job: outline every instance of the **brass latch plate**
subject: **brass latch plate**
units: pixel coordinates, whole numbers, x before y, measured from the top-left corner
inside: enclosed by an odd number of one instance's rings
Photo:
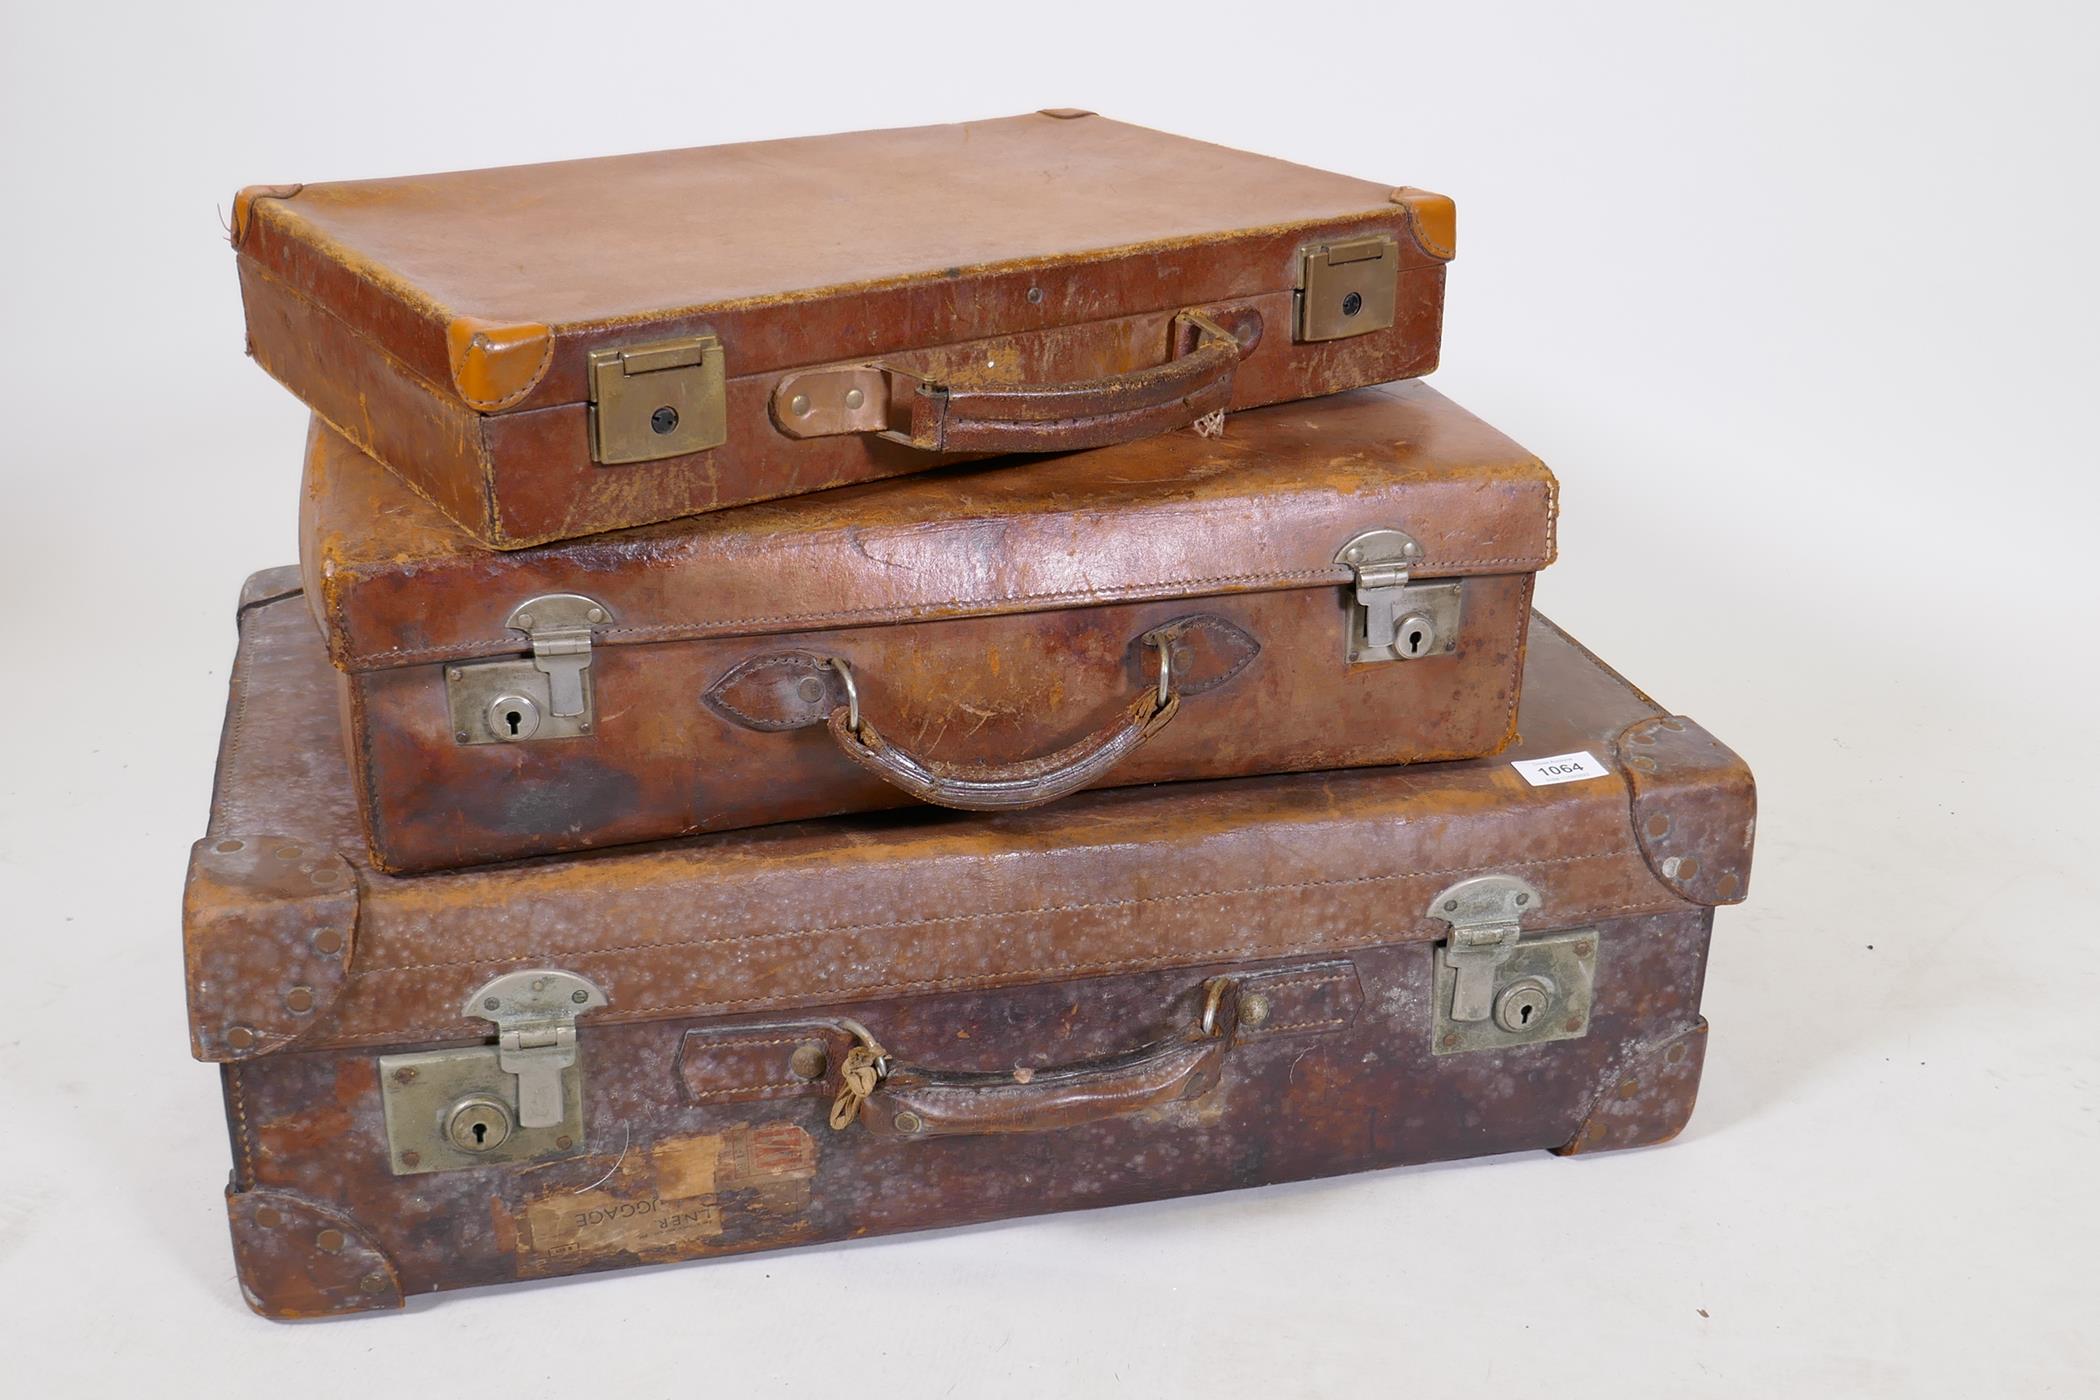
[[[593,351],[588,357],[590,401],[589,420],[593,460],[602,465],[629,464],[700,452],[722,445],[727,437],[724,350],[715,335],[701,334],[641,346]]]
[[[1351,337],[1390,328],[1395,322],[1399,249],[1392,235],[1379,235],[1309,246],[1301,250],[1297,292],[1296,340],[1314,342]]]

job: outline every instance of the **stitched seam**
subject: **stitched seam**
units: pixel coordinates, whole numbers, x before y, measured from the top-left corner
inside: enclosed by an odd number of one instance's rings
[[[867,999],[903,993],[960,989],[991,989],[1035,978],[1071,979],[1094,974],[1158,970],[1175,965],[1144,957],[1087,964],[1046,966],[998,974],[888,983],[874,983],[836,988],[839,992]],[[1345,942],[1328,943],[1314,942],[1293,944],[1233,946],[1187,953],[1182,960],[1190,964],[1283,956],[1313,948],[1356,946]],[[778,998],[748,998],[735,1000],[635,1008],[622,1024],[644,1017],[659,1017],[702,1012],[725,1014],[780,1004]],[[336,1047],[435,1039],[457,1032],[460,1022],[429,1027],[392,1029],[342,1037],[330,1043]],[[1590,911],[1589,919],[1600,919],[1622,914],[1666,914],[1685,910],[1687,902],[1675,900],[1666,904],[1631,904]],[[538,955],[516,961],[538,961]]]
[[[703,1102],[727,1100],[780,1090],[797,1090],[805,1092],[821,1088],[821,1081],[806,1081],[798,1080],[750,1085],[742,1085],[724,1089],[707,1090],[689,1089],[690,1096],[694,1101]]]
[[[1005,911],[988,911],[905,920],[822,926],[760,934],[737,934],[705,939],[645,943],[604,948],[542,950],[512,957],[463,959],[457,961],[365,967],[351,975],[356,979],[383,973],[417,972],[540,961],[577,956],[616,956],[681,948],[704,948],[740,943],[758,944],[788,939],[873,931],[891,931],[1051,914],[1061,914],[1318,889],[1419,881],[1490,870],[1543,867],[1631,856],[1647,862],[1635,845],[1592,853],[1519,862],[1495,863],[1398,874],[1378,874],[1198,891],[1130,899],[1044,905]]]
[[[234,1104],[236,1127],[236,1138],[240,1152],[243,1190],[252,1188],[255,1180],[241,1069],[238,1064],[227,1066]]]
[[[1324,1020],[1295,1022],[1277,1026],[1260,1028],[1261,1033],[1278,1034],[1289,1031],[1320,1028],[1339,1028],[1349,1024],[1348,1018],[1329,1018]]]
[[[691,625],[613,626],[597,629],[600,637],[642,642],[689,639],[728,633],[741,628],[844,627],[891,620],[940,620],[926,615],[930,606],[952,609],[976,609],[1007,605],[1051,604],[1073,600],[1096,602],[1132,602],[1163,597],[1198,596],[1211,589],[1268,584],[1333,584],[1347,581],[1341,570],[1328,569],[1220,576],[1133,585],[1115,590],[1073,589],[945,601],[939,604],[917,603],[835,612],[821,611],[727,619]],[[518,639],[511,637],[493,641],[471,641],[424,647],[397,647],[351,654],[343,665],[357,667],[465,658],[518,649]],[[1537,556],[1438,562],[1444,569],[1476,569],[1502,565],[1540,568]]]

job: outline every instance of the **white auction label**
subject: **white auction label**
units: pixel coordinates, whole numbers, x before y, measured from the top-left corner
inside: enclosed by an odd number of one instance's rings
[[[1609,771],[1586,751],[1547,757],[1516,760],[1510,764],[1533,786],[1546,786],[1606,776]]]

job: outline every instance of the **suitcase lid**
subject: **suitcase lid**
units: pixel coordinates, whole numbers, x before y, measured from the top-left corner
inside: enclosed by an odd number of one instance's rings
[[[1090,792],[1045,809],[985,817],[923,809],[764,828],[642,848],[422,876],[375,874],[363,854],[328,664],[289,570],[263,576],[247,591],[208,835],[194,846],[183,910],[193,1049],[201,1059],[233,1062],[276,1051],[483,1040],[488,1023],[465,1014],[465,1001],[499,974],[548,967],[586,977],[609,998],[593,1022],[724,1015],[1278,957],[1446,937],[1435,903],[1458,881],[1485,874],[1517,875],[1541,895],[1524,925],[1535,931],[1741,900],[1749,877],[1755,791],[1743,762],[1690,721],[1670,716],[1542,618],[1533,626],[1518,744],[1495,760]],[[1585,750],[1605,776],[1533,787],[1515,763]]]
[[[593,334],[687,333],[708,313],[794,305],[820,297],[1025,267],[1091,261],[1240,233],[1376,221],[1408,231],[1397,249],[1404,266],[1449,260],[1455,224],[1450,201],[1066,110],[979,122],[853,133],[388,179],[244,188],[234,199],[232,241],[240,254],[319,302],[435,388],[484,413],[583,401]],[[911,345],[803,345],[786,325],[729,346],[732,376],[886,352]],[[984,308],[971,308],[969,337],[922,325],[908,329],[937,343],[1032,328],[984,324]],[[1045,305],[1027,309],[1037,327],[1070,317]],[[1220,293],[1220,297],[1288,287],[1289,269],[1277,268],[1277,285]]]
[[[474,542],[390,473],[317,420],[309,438],[302,531],[302,567],[337,666],[351,672],[529,651],[514,611],[533,597],[578,595],[606,613],[590,630],[593,646],[786,632],[1350,583],[1356,574],[1338,556],[1365,530],[1402,530],[1420,549],[1406,564],[1417,579],[1534,571],[1552,561],[1557,497],[1553,475],[1523,448],[1425,385],[1410,382],[1232,415],[1217,439],[1186,432],[1015,465],[960,467],[523,550],[500,551]]]

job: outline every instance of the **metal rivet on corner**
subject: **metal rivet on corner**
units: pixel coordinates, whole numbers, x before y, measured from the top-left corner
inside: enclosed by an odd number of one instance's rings
[[[1679,720],[1672,718],[1666,718],[1658,722],[1661,728],[1674,732],[1681,732],[1685,731],[1685,725]]]
[[[284,1001],[288,1009],[297,1014],[303,1014],[311,1011],[315,1003],[315,995],[310,987],[302,985],[291,988],[285,995]]]
[[[462,669],[458,668],[450,668],[448,671],[448,679],[455,681],[462,680],[464,674]]]
[[[331,956],[340,952],[343,945],[342,934],[337,930],[324,928],[314,931],[311,942],[315,951],[325,956]]]
[[[360,1290],[368,1294],[378,1294],[390,1291],[391,1285],[386,1276],[380,1273],[375,1272],[366,1275],[361,1279],[359,1284]]]
[[[1587,940],[1576,942],[1573,950],[1578,957],[1588,957],[1593,949],[1592,943]]]
[[[1696,876],[1700,868],[1700,864],[1695,858],[1688,856],[1680,860],[1676,873],[1676,879],[1689,880]]]
[[[245,843],[237,839],[227,839],[216,844],[215,850],[221,853],[231,853],[236,852],[244,848]]]
[[[574,1146],[574,1139],[570,1136],[565,1134],[558,1137],[555,1142],[556,1149],[565,1151]]]
[[[235,1050],[245,1050],[251,1048],[256,1042],[256,1034],[252,1029],[244,1025],[234,1025],[227,1029],[224,1037],[227,1044]]]
[[[283,1224],[283,1215],[273,1207],[263,1206],[256,1209],[253,1218],[255,1223],[259,1226],[266,1229],[275,1229]]]
[[[403,1151],[400,1155],[403,1165],[412,1168],[418,1166],[421,1160],[420,1153],[412,1149]]]
[[[339,1252],[346,1243],[345,1237],[341,1231],[333,1228],[324,1228],[315,1237],[315,1246],[321,1250],[332,1253]]]
[[[1459,1036],[1455,1031],[1445,1033],[1440,1042],[1441,1046],[1448,1049],[1456,1046],[1459,1041]]]
[[[1724,899],[1729,899],[1735,897],[1741,888],[1740,878],[1734,873],[1728,873],[1723,875],[1717,883],[1717,893]]]
[[[1242,997],[1240,1004],[1240,1019],[1243,1024],[1252,1027],[1258,1027],[1267,1022],[1272,1014],[1271,1002],[1267,996],[1259,993],[1255,993]]]
[[[1575,1034],[1580,1032],[1583,1023],[1581,1017],[1570,1017],[1564,1023],[1564,1031],[1570,1034]]]
[[[323,868],[312,873],[310,877],[311,882],[318,886],[326,886],[337,882],[340,877],[339,872],[332,868]]]
[[[411,1066],[405,1066],[395,1071],[394,1078],[397,1083],[404,1085],[414,1082],[418,1076],[418,1070]]]
[[[900,1133],[913,1134],[920,1132],[924,1125],[919,1115],[910,1111],[905,1111],[898,1114],[893,1121],[895,1127]]]
[[[1622,1099],[1629,1099],[1635,1096],[1639,1091],[1639,1082],[1630,1079],[1621,1082],[1617,1095]]]
[[[274,854],[278,859],[288,862],[298,861],[302,854],[302,849],[296,845],[288,845],[277,848]]]
[[[1672,1046],[1667,1053],[1666,1058],[1669,1062],[1674,1063],[1680,1062],[1684,1059],[1687,1052],[1685,1046],[1681,1043]]]
[[[455,742],[464,743],[468,742],[470,736],[467,731],[462,730],[455,732]]]
[[[1648,819],[1646,826],[1646,832],[1651,838],[1658,839],[1667,835],[1671,829],[1672,823],[1670,817],[1665,814],[1656,814]]]
[[[578,723],[578,728],[580,732],[589,732],[592,728],[591,722],[587,720],[580,720]]]

